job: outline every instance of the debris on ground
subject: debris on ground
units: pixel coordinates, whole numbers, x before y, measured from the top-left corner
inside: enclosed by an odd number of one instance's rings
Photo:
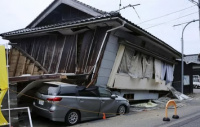
[[[146,111],[160,109],[164,109],[166,107],[166,103],[170,100],[172,100],[171,98],[167,97],[160,97],[159,99],[150,101],[146,103],[140,103],[131,105],[131,111],[136,112]],[[176,108],[180,108],[186,105],[184,101],[180,101],[179,99],[173,99],[176,103]],[[175,108],[174,106],[170,106],[169,109],[173,109]]]
[[[156,107],[158,105],[156,103],[152,103],[151,100],[149,102],[145,103],[134,104],[130,106],[138,107],[149,108]]]
[[[161,108],[165,108],[166,107],[166,103],[170,100],[173,100],[171,98],[167,97],[162,97],[156,100],[153,100],[154,103],[158,104],[158,107]],[[176,103],[176,107],[179,108],[183,107],[185,105],[184,102],[183,102],[178,99],[173,99]],[[168,107],[171,108],[175,108],[172,106]]]
[[[185,101],[191,100],[194,99],[190,96],[188,96],[186,95],[181,93],[174,89],[175,88],[171,86],[167,86],[170,92],[171,93],[169,93],[165,96],[155,100],[152,100],[152,103],[151,100],[147,103],[143,103],[135,104],[131,105],[131,111],[137,111],[135,112],[145,111],[149,110],[162,109],[166,107],[166,103],[170,100],[174,100],[176,103],[176,108],[180,108],[186,105]],[[175,108],[174,106],[170,106],[169,109],[173,109]],[[173,97],[177,98],[178,99],[174,99]],[[167,97],[168,96],[170,97]]]
[[[151,99],[149,102],[145,103],[140,103],[131,105],[132,109],[131,107],[131,111],[139,112],[142,111],[153,110],[158,109],[157,105],[158,107],[158,104],[151,102]]]
[[[167,86],[167,87],[172,93],[176,98],[182,101],[183,100],[191,100],[193,99],[188,96],[179,92],[176,90],[175,89],[175,88],[171,86]]]

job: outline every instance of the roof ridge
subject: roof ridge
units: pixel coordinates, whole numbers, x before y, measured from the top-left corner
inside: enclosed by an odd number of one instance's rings
[[[31,31],[43,29],[52,27],[56,27],[69,24],[73,24],[86,21],[89,20],[87,21],[94,20],[100,18],[113,17],[117,16],[121,16],[121,14],[117,12],[110,12],[112,13],[108,13],[92,17],[88,18],[80,19],[73,21],[64,22],[52,24],[43,26],[41,26],[30,28],[29,27],[16,30],[2,33],[1,32],[0,36],[5,36],[9,35],[7,36],[12,35],[10,36],[21,33],[25,33],[29,31]]]
[[[95,10],[100,13],[104,14],[108,13],[108,12],[98,9],[90,5],[84,3],[78,0],[71,0],[73,1],[81,4],[85,6]]]
[[[60,29],[65,27],[69,27],[71,25],[76,25],[82,23],[87,23],[92,22],[96,20],[106,19],[111,19],[115,17],[125,21],[134,27],[135,27],[143,32],[147,33],[149,36],[160,42],[160,44],[162,44],[167,47],[172,51],[180,54],[180,52],[179,52],[172,47],[168,44],[163,41],[150,33],[147,31],[143,29],[139,26],[138,26],[127,19],[121,16],[122,15],[118,12],[110,12],[112,13],[107,13],[103,15],[96,16],[88,18],[65,22],[54,24],[43,26],[38,27],[30,28],[21,29],[9,32],[7,32],[0,34],[0,36],[2,36],[4,38],[11,36],[11,37],[14,36],[22,34],[28,34],[38,32],[43,30],[44,31],[50,30],[51,29],[55,30],[56,29]]]
[[[37,16],[36,17],[33,21],[26,26],[26,28],[30,28],[33,24],[36,20],[37,21],[38,18],[43,14],[45,14],[43,13],[49,9],[54,6],[55,3],[56,5],[57,1],[59,4],[59,2],[62,3],[65,1],[71,1],[75,2],[76,3],[86,7],[93,10],[94,12],[99,13],[99,15],[105,14],[108,13],[108,12],[101,10],[86,4],[77,0],[66,0],[62,1],[64,0],[55,0],[47,6],[41,13]]]

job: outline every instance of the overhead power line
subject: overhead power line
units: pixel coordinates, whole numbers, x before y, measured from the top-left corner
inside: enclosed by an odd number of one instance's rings
[[[175,19],[165,22],[155,25],[145,28],[146,29],[152,28],[158,26],[169,23],[170,22],[183,18],[191,15],[194,14],[198,13],[199,12],[195,12],[188,14]]]
[[[188,0],[197,6],[199,6],[199,3],[193,0]]]
[[[147,20],[137,24],[137,25],[141,24],[154,20],[162,18],[176,13],[186,10],[195,6],[195,5],[188,7],[177,11],[166,14],[165,15],[154,18]]]

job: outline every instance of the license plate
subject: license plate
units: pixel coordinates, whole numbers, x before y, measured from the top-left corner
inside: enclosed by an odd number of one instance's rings
[[[39,104],[42,105],[44,105],[44,101],[43,100],[39,100]]]

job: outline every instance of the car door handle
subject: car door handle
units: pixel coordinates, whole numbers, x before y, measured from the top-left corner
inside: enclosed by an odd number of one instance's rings
[[[101,103],[105,103],[105,101],[103,100],[101,100]]]

